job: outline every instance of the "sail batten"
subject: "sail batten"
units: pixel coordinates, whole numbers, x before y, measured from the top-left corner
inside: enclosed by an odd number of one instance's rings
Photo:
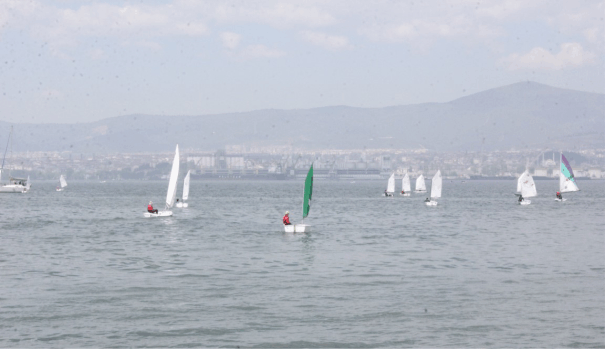
[[[559,180],[560,188],[560,192],[570,192],[579,191],[572,169],[568,161],[561,152],[560,165],[560,182]]]

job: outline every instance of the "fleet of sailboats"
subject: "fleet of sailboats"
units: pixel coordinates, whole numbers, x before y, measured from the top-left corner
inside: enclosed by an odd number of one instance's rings
[[[312,199],[313,185],[313,165],[311,165],[306,176],[304,186],[303,194],[302,217],[302,224],[296,224],[284,225],[284,229],[285,233],[307,233],[311,231],[310,225],[304,224],[304,219],[308,216],[310,209]]]
[[[177,143],[175,154],[169,179],[169,183],[167,191],[166,200],[165,204],[166,204],[164,211],[160,211],[156,213],[146,212],[144,214],[145,217],[161,217],[172,216],[173,212],[169,210],[173,207],[176,197],[177,183],[179,171],[179,161],[180,161],[178,144]]]

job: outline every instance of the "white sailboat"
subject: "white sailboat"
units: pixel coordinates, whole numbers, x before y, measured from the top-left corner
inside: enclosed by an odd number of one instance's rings
[[[410,196],[411,190],[411,186],[409,176],[407,172],[404,177],[402,179],[402,192],[399,194],[402,196]]]
[[[426,186],[424,176],[421,174],[417,179],[415,185],[415,191],[418,192],[426,192]]]
[[[144,214],[145,217],[159,217],[172,216],[173,212],[169,210],[173,207],[175,201],[176,195],[177,184],[179,169],[179,160],[180,162],[179,154],[178,145],[177,143],[175,154],[169,179],[169,183],[166,198],[166,205],[164,211],[160,211],[156,213],[146,212]]]
[[[313,183],[313,165],[311,165],[306,177],[304,186],[303,197],[302,224],[296,224],[284,225],[284,229],[285,233],[307,233],[311,231],[310,225],[304,224],[304,219],[308,216],[312,199]]]
[[[184,208],[188,207],[188,203],[184,201],[188,199],[190,183],[190,173],[191,171],[189,170],[184,180],[183,188],[182,201],[176,203],[176,207],[180,208]]]
[[[11,176],[10,172],[11,168],[9,166],[8,170],[9,184],[0,185],[0,193],[24,193],[28,192],[30,188],[29,175],[27,179],[23,178],[16,178]],[[4,167],[7,153],[10,145],[11,150],[10,154],[12,160],[12,140],[13,128],[11,125],[11,132],[10,130],[7,146],[5,150],[1,168],[0,169],[0,180],[4,171]]]
[[[560,193],[573,192],[579,191],[579,187],[578,187],[574,177],[573,171],[568,161],[562,153],[560,155],[560,176],[559,181]],[[560,202],[567,200],[561,196],[554,199]]]
[[[525,199],[528,198],[537,196],[537,192],[535,184],[532,176],[526,171],[520,176],[521,189],[520,200],[517,202],[521,205],[527,205],[531,204],[531,200]]]
[[[427,206],[437,206],[437,201],[431,200],[432,199],[439,198],[441,197],[442,189],[442,177],[440,171],[439,169],[432,179],[430,199],[427,198],[428,201],[424,201]]]
[[[64,176],[62,175],[61,174],[59,181],[59,185],[56,189],[56,191],[62,191],[66,186],[67,188],[67,183]]]
[[[389,178],[387,184],[387,188],[384,193],[385,198],[386,197],[392,197],[395,191],[395,177],[394,172]]]

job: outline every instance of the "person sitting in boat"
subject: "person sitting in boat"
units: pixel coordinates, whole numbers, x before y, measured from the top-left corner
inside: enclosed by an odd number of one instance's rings
[[[405,193],[404,189],[403,191],[402,189],[401,194],[404,195]]]
[[[150,200],[148,207],[148,211],[149,213],[153,213],[157,214],[158,212],[158,210],[153,208],[152,202]]]
[[[179,199],[177,197],[176,201],[177,205],[179,203]]]
[[[427,197],[424,202],[430,202],[431,201],[429,197]]]
[[[559,200],[562,200],[563,199],[561,194],[562,193],[558,192],[557,191],[556,196]]]
[[[389,195],[386,189],[385,188],[384,196],[386,197],[390,196]]]
[[[519,203],[525,200],[524,199],[522,196],[522,195],[519,195],[518,203],[519,201]]]
[[[286,211],[284,216],[282,220],[284,225],[291,225],[290,221],[289,220],[289,211]]]

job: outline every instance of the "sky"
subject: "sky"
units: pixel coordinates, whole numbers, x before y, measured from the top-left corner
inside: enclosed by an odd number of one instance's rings
[[[576,0],[478,0],[408,1],[322,0],[292,1],[266,0],[220,1],[208,0],[140,1],[0,0],[0,121],[24,123],[82,123],[129,114],[178,115],[200,115],[268,109],[294,109],[341,105],[360,107],[381,107],[432,102],[446,102],[488,89],[529,80],[557,87],[605,94],[605,2]]]

